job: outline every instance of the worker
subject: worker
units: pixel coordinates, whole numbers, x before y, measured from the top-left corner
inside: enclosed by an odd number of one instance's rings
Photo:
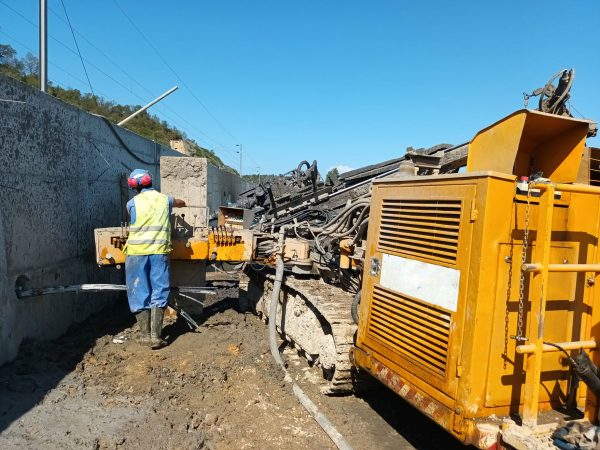
[[[154,349],[162,348],[166,343],[161,337],[164,312],[167,306],[170,289],[170,275],[169,254],[171,250],[171,228],[170,215],[173,207],[184,207],[186,202],[163,194],[153,188],[151,173],[142,169],[136,169],[128,177],[128,187],[137,193],[127,204],[130,220],[129,234],[124,250],[126,257],[125,269],[128,299],[130,310],[134,313],[142,335],[139,342]]]

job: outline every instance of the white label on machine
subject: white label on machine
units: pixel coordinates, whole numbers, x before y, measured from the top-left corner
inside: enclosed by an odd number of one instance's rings
[[[383,254],[381,269],[380,285],[391,290],[419,299],[455,312],[457,311],[460,271],[446,267],[415,260],[387,254]]]

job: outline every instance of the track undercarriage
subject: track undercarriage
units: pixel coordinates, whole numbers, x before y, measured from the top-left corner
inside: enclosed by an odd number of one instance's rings
[[[341,394],[355,391],[359,386],[359,378],[355,368],[350,363],[349,355],[357,328],[351,316],[351,306],[353,295],[339,288],[325,283],[321,280],[310,278],[301,279],[288,276],[283,284],[279,299],[280,305],[276,324],[281,337],[305,356],[309,363],[321,368],[328,384],[321,389],[324,394]],[[274,275],[249,269],[248,274],[250,279],[248,295],[256,313],[263,318],[268,319]]]

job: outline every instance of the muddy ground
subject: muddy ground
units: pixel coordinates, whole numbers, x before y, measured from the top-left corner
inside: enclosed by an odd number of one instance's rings
[[[0,368],[0,448],[5,449],[233,449],[329,449],[334,447],[329,439],[293,396],[280,371],[273,363],[268,349],[268,330],[264,323],[252,314],[239,312],[237,298],[208,299],[200,331],[191,332],[181,320],[174,320],[164,328],[171,345],[155,352],[134,342],[136,327],[124,300],[72,328],[65,336],[53,342],[24,342],[18,359]],[[294,377],[355,449],[464,449],[456,441],[386,389],[375,390],[359,396],[325,397],[319,393],[320,374],[318,369],[310,367],[292,351],[286,350],[285,355]]]

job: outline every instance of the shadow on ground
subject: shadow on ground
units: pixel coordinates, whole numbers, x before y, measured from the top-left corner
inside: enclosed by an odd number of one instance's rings
[[[61,337],[53,341],[43,342],[24,340],[21,345],[16,359],[0,367],[0,433],[39,402],[68,374],[80,364],[84,356],[94,345],[98,338],[107,335],[115,335],[133,324],[134,318],[128,309],[126,300],[123,298],[91,316],[83,323],[75,324]]]
[[[359,396],[408,442],[417,449],[431,449],[435,448],[444,449],[469,450],[475,448],[465,446],[453,437],[449,433],[427,418],[414,407],[387,388],[383,387],[361,393]]]

